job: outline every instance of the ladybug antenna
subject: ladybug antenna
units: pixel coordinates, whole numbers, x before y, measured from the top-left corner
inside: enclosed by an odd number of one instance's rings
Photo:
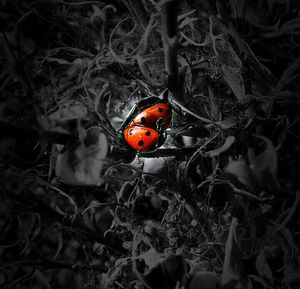
[[[167,87],[159,96],[159,98],[165,101],[169,100],[168,99],[168,97],[169,91]]]

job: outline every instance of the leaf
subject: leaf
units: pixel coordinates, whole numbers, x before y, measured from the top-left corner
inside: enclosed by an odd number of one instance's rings
[[[101,285],[100,287],[101,289],[112,288],[111,283],[120,275],[122,271],[124,266],[128,263],[128,258],[120,258],[116,260],[114,266],[111,267],[106,273],[102,273],[101,276],[100,281],[101,279]]]
[[[250,167],[257,178],[260,182],[270,189],[275,188],[275,186],[278,190],[279,186],[277,179],[277,165],[278,161],[277,152],[272,142],[267,138],[262,136],[258,136],[258,138],[260,138],[265,142],[266,146],[265,151],[263,152],[255,158],[255,160],[251,163]]]
[[[145,158],[144,161],[144,165],[143,169],[144,173],[159,175],[160,177],[167,176],[167,175],[169,168],[169,163],[175,158],[173,157],[161,157],[157,158]]]
[[[223,76],[225,80],[229,86],[231,88],[239,103],[244,103],[248,101],[248,98],[245,93],[245,88],[243,79],[241,73],[238,71],[234,71],[231,69],[225,66],[222,66]]]
[[[232,160],[228,163],[224,169],[225,172],[233,175],[243,184],[249,187],[254,187],[256,183],[255,179],[249,166],[243,158],[241,158],[237,160]]]
[[[210,38],[206,38],[203,42],[199,43],[198,43],[191,39],[187,36],[181,31],[180,32],[180,36],[182,36],[187,42],[188,43],[197,47],[203,47],[211,43],[211,39]]]
[[[281,77],[276,86],[276,90],[278,91],[282,90],[283,87],[295,79],[295,75],[296,71],[300,68],[300,56],[297,60],[292,62],[284,72]]]
[[[143,58],[139,55],[136,55],[135,57],[136,59],[141,72],[144,77],[149,83],[154,85],[157,84],[150,75],[149,68],[147,64],[147,60]]]
[[[140,278],[147,287],[151,289],[162,289],[179,288],[175,287],[178,283],[181,284],[185,277],[186,273],[186,266],[184,258],[180,255],[171,255],[154,267],[152,265],[150,272],[146,274],[139,274]],[[146,254],[151,254],[152,263],[157,263],[157,255],[155,251],[153,253],[151,248]]]
[[[222,38],[218,38],[215,42],[216,44],[216,48],[218,60],[221,64],[222,69],[225,81],[226,81],[232,90],[236,97],[240,103],[245,103],[248,99],[246,96],[243,78],[241,72],[242,67],[242,63],[240,59],[230,44]]]
[[[280,29],[270,32],[262,33],[261,35],[267,38],[271,38],[278,37],[285,34],[290,34],[294,36],[300,35],[300,20],[298,16],[296,19],[293,19],[283,24]]]
[[[51,259],[53,261],[55,261],[58,257],[60,253],[63,248],[63,244],[64,245],[62,232],[60,231],[56,228],[55,229],[55,230],[57,234],[57,249],[55,253]]]
[[[218,55],[217,54],[219,63],[220,62],[229,69],[234,70],[232,71],[240,72],[242,67],[242,63],[240,59],[232,47],[228,42],[221,38],[217,38],[219,39],[216,39],[216,48]]]
[[[69,147],[63,152],[57,155],[55,171],[57,176],[59,177],[65,182],[72,185],[94,185],[99,186],[105,182],[103,176],[103,167],[106,162],[105,159],[108,152],[108,142],[106,136],[98,126],[87,131],[87,134],[81,142]]]
[[[78,208],[76,204],[76,203],[73,198],[66,193],[60,189],[50,184],[42,179],[38,177],[36,179],[38,184],[47,186],[47,187],[52,189],[53,190],[57,192],[64,197],[67,198],[71,205],[73,206],[75,214],[79,213],[78,212]]]
[[[70,62],[64,59],[52,57],[49,57],[45,60],[48,62],[54,62],[61,65],[68,65],[73,63],[71,62]]]
[[[245,272],[244,267],[242,261],[242,253],[239,246],[237,236],[237,232],[236,234],[238,224],[238,220],[235,216],[232,219],[225,247],[225,256],[223,266],[223,270],[221,280],[222,285],[226,288],[234,288],[239,289],[237,288],[249,289],[252,287]]]
[[[43,273],[38,269],[35,269],[34,273],[34,277],[44,286],[49,289],[53,289],[52,288],[48,281],[45,277]]]
[[[200,19],[196,17],[193,18],[191,17],[187,17],[182,21],[181,22],[178,26],[179,29],[181,29],[185,26],[190,24]]]
[[[158,254],[155,249],[151,247],[148,251],[137,256],[138,259],[142,259],[144,260],[146,265],[150,268],[152,268],[158,265],[159,259],[159,258]]]
[[[237,125],[239,121],[238,118],[234,117],[230,117],[223,120],[215,122],[215,126],[216,125],[222,129],[223,130],[229,129],[232,128]],[[205,126],[207,129],[211,129],[214,125],[214,124],[209,124]]]
[[[82,103],[78,101],[71,100],[69,101],[65,101],[63,105],[56,111],[52,113],[48,116],[50,120],[54,122],[58,121],[60,122],[69,120],[74,119],[78,119],[82,118],[87,115],[87,109]]]
[[[191,91],[192,87],[192,72],[190,66],[184,57],[178,55],[178,61],[180,65],[184,68],[186,68],[185,77],[185,83],[188,88],[189,91]]]
[[[267,261],[264,249],[261,249],[257,257],[255,262],[255,266],[257,271],[260,275],[261,276],[270,280],[273,280],[273,274],[271,269]]]
[[[183,14],[178,15],[177,20],[180,21],[184,19],[197,11],[198,10],[194,9],[192,10],[187,12]]]
[[[222,280],[222,284],[225,284],[224,285],[232,280],[236,280],[238,279],[238,275],[237,274],[232,266],[233,262],[233,260],[236,256],[237,252],[235,252],[235,249],[237,245],[235,240],[236,236],[237,219],[233,216],[231,223],[225,247],[225,255],[223,267]]]
[[[115,61],[120,63],[122,64],[126,64],[127,62],[123,56],[123,58],[116,53],[113,49],[112,38],[115,32],[121,25],[122,24],[128,20],[130,19],[127,17],[121,21],[115,26],[110,35],[109,44],[109,50],[111,55]],[[127,35],[130,33],[131,33],[130,31]]]
[[[147,47],[149,36],[154,27],[154,17],[152,14],[149,22],[142,36],[138,46],[137,50],[140,56],[141,55],[145,53],[146,53]]]
[[[233,136],[228,136],[225,141],[223,145],[220,147],[214,150],[209,151],[205,153],[205,156],[211,157],[215,157],[219,155],[229,149],[234,142],[235,141],[235,137]]]
[[[218,285],[220,277],[217,273],[211,272],[198,272],[191,276],[191,277],[186,288],[187,289],[197,289],[201,288],[210,289],[216,289]]]

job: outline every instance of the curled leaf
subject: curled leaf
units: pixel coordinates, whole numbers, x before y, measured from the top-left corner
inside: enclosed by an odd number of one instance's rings
[[[214,150],[212,150],[208,152],[206,152],[206,156],[213,157],[215,157],[219,155],[229,149],[234,142],[235,141],[235,137],[233,136],[228,136],[225,141],[223,145],[220,147]]]

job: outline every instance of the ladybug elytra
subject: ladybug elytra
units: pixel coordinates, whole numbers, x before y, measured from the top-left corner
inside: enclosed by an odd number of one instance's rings
[[[133,123],[137,125],[141,125],[155,129],[157,125],[157,123],[161,118],[162,122],[162,128],[164,129],[168,128],[169,125],[171,120],[171,109],[169,104],[165,103],[158,103],[146,109],[140,113],[133,119]]]
[[[127,127],[124,131],[124,137],[126,141],[130,146],[132,148],[137,151],[148,151],[152,149],[156,146],[159,141],[160,135],[157,131],[151,128],[134,125]]]

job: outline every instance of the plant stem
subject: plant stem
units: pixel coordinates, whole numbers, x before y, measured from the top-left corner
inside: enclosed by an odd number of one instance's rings
[[[178,0],[171,0],[169,1],[164,1],[161,7],[162,29],[162,39],[165,57],[165,65],[168,76],[168,87],[174,98],[178,100],[182,100],[182,86],[179,82],[178,64],[177,55],[177,42],[178,44],[177,28]]]

